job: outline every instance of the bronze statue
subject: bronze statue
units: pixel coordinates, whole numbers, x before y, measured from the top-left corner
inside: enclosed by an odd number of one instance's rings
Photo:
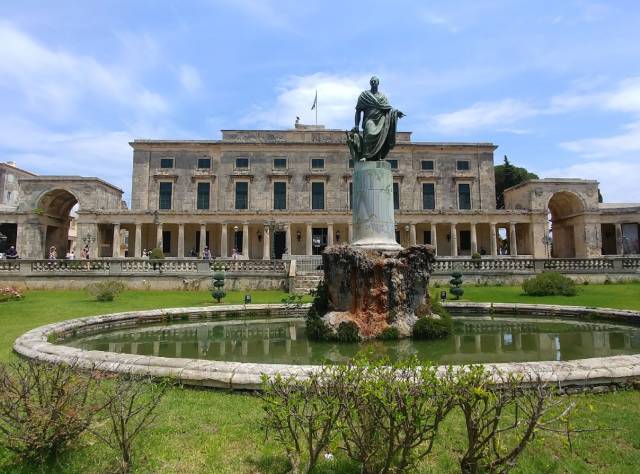
[[[395,140],[397,120],[405,116],[402,112],[391,107],[386,96],[378,91],[379,79],[374,75],[370,80],[371,89],[361,93],[357,101],[355,119],[355,126],[347,135],[347,141],[353,160],[374,161],[384,160],[389,152],[395,145]],[[363,132],[361,137],[359,130],[361,120]]]

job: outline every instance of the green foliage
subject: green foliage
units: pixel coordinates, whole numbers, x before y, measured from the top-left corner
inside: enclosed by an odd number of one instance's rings
[[[505,155],[503,164],[494,167],[496,196],[496,205],[498,209],[504,209],[505,205],[504,200],[504,190],[523,182],[534,179],[540,179],[537,175],[523,168],[513,166]]]
[[[460,299],[460,297],[464,294],[464,290],[465,289],[461,288],[462,282],[462,273],[458,271],[454,271],[452,274],[452,278],[450,281],[450,285],[453,287],[448,291],[453,295],[454,295],[456,300]]]
[[[444,338],[450,334],[452,330],[452,323],[450,318],[441,317],[438,319],[429,316],[425,316],[418,319],[412,330],[412,336],[414,339],[427,340]]]
[[[74,367],[65,365],[51,366],[29,360],[0,366],[0,445],[22,458],[38,462],[55,457],[74,443],[89,426],[92,419],[99,407],[93,400],[91,395],[95,385],[93,377],[80,375]]]
[[[126,285],[120,281],[112,280],[106,280],[86,286],[86,290],[88,294],[96,298],[97,301],[102,302],[109,302],[114,300],[117,295],[121,293],[126,289]]]
[[[220,304],[222,298],[226,297],[226,292],[224,291],[225,277],[224,268],[220,265],[216,265],[214,268],[214,272],[212,276],[212,289],[211,294],[214,299]]]
[[[151,249],[149,253],[149,259],[154,260],[160,260],[165,258],[163,251],[161,248],[156,247],[156,248]]]
[[[24,297],[23,293],[18,289],[14,287],[5,287],[0,289],[0,303],[10,301],[14,301],[23,299]]]
[[[382,340],[397,340],[401,337],[400,336],[398,329],[395,327],[390,326],[390,327],[385,328],[377,337],[377,339]]]
[[[480,260],[481,258],[481,257],[480,253],[476,252],[474,252],[471,256],[472,259],[475,260]]]
[[[313,298],[312,304],[306,316],[306,332],[307,336],[310,340],[325,341],[334,339],[335,335],[322,319],[322,317],[328,310],[328,292],[325,282],[321,281],[316,289],[309,292]]]
[[[346,322],[341,322],[338,326],[335,336],[335,340],[339,342],[357,342],[361,340],[359,333],[359,329],[357,325],[351,321]]]
[[[316,289],[311,291],[310,294],[313,298],[312,305],[312,309],[314,309],[318,315],[322,316],[328,311],[329,305],[328,290],[326,284],[323,279],[318,285]]]
[[[557,272],[545,272],[525,281],[522,286],[525,294],[532,296],[550,296],[554,295],[573,296],[577,293],[575,282],[571,279]]]

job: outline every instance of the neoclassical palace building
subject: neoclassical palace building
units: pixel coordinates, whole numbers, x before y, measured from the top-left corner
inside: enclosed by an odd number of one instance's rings
[[[45,258],[50,247],[55,246],[60,256],[70,250],[69,229],[73,222],[77,228],[76,254],[81,246],[88,245],[91,257],[140,257],[144,250],[160,246],[168,257],[200,256],[207,245],[214,256],[230,257],[235,252],[245,259],[279,259],[286,255],[318,255],[326,245],[349,242],[352,235],[350,204],[352,167],[343,131],[326,129],[322,126],[297,125],[292,130],[223,130],[221,140],[134,140],[132,188],[130,209],[122,200],[122,190],[98,178],[71,176],[38,176],[16,167],[13,163],[0,163],[0,231],[4,246],[15,245],[22,258]],[[607,204],[598,202],[598,181],[579,179],[545,179],[528,181],[505,191],[505,209],[496,209],[494,167],[495,144],[487,143],[446,143],[412,142],[410,132],[398,132],[398,143],[389,157],[394,176],[393,188],[398,240],[401,244],[430,243],[440,256],[467,256],[477,253],[488,256],[585,257],[639,254],[640,204]]]

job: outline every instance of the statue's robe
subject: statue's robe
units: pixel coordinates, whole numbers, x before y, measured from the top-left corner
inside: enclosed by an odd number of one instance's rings
[[[375,94],[368,90],[360,93],[355,110],[364,112],[363,125],[363,152],[362,156],[366,161],[383,160],[391,149],[395,146],[395,138],[398,115],[398,111],[391,107],[385,95],[379,92]]]

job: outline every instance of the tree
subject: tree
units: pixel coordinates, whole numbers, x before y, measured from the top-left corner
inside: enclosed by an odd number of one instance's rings
[[[523,182],[526,181],[540,178],[535,174],[530,172],[524,168],[513,166],[509,161],[506,155],[504,157],[504,164],[495,166],[494,168],[495,176],[496,200],[496,207],[499,209],[505,209],[504,196],[504,190]]]

